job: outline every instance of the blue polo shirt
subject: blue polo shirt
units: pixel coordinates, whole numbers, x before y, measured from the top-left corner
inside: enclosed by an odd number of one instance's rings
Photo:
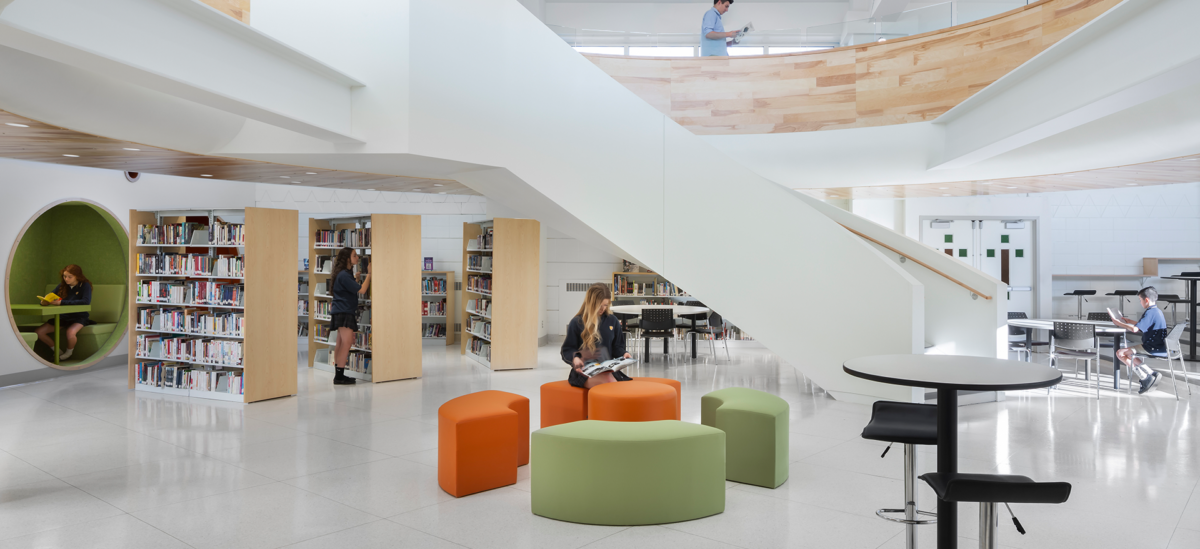
[[[702,24],[700,56],[728,56],[726,38],[711,39],[705,38],[709,32],[725,32],[721,15],[715,8],[711,8],[704,15]]]
[[[1166,353],[1165,339],[1168,331],[1163,311],[1156,306],[1152,305],[1151,307],[1147,308],[1136,326],[1142,333],[1142,346],[1147,352],[1154,353]]]

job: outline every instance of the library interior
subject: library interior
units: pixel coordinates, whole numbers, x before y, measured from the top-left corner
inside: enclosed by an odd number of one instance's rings
[[[0,0],[0,245],[8,246],[0,347],[0,548],[175,548],[766,549],[1093,548],[1200,549],[1200,362],[1196,324],[1200,254],[1200,45],[1191,38],[1200,3],[1192,0],[442,0],[423,2],[281,0]]]

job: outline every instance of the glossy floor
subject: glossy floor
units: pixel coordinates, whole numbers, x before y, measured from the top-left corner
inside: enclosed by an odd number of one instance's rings
[[[153,548],[212,547],[601,548],[903,548],[902,527],[873,517],[873,509],[900,505],[902,452],[894,450],[881,460],[882,445],[858,437],[869,416],[869,407],[835,401],[762,347],[746,342],[733,346],[732,361],[656,362],[639,373],[681,379],[684,388],[683,419],[698,422],[700,396],[716,388],[746,386],[780,395],[791,403],[790,479],[776,490],[729,483],[725,513],[700,520],[654,527],[615,528],[557,522],[530,514],[529,467],[521,468],[517,485],[457,499],[442,492],[436,483],[436,408],[450,398],[486,388],[527,395],[536,412],[540,384],[567,376],[553,346],[542,348],[538,369],[492,373],[441,347],[427,347],[423,380],[334,388],[327,373],[299,368],[299,396],[245,405],[147,395],[126,390],[124,370],[112,369],[0,391],[0,548],[23,547]],[[1006,401],[961,408],[961,469],[1010,473],[1074,483],[1071,501],[1059,506],[1018,505],[1014,508],[1029,533],[1019,536],[1003,516],[999,540],[1005,547],[1086,548],[1200,548],[1200,394],[1177,402],[1164,388],[1145,397],[1105,394],[1099,402],[1074,380],[1059,390],[1009,394]],[[977,506],[963,504],[960,513],[961,547],[975,547]],[[637,462],[599,467],[591,474],[619,474]],[[921,469],[933,468],[935,451],[921,449]],[[932,528],[921,531],[921,547],[933,547]],[[935,507],[930,491],[922,488],[921,508]]]

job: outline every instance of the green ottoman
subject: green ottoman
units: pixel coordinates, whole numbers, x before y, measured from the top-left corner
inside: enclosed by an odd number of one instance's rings
[[[531,434],[531,468],[532,510],[535,515],[565,521],[589,524],[623,526],[661,524],[695,519],[723,512],[725,504],[725,434],[718,429],[674,420],[639,422],[617,422],[585,420],[543,428]]]
[[[746,388],[729,388],[705,394],[702,398],[702,425],[715,427],[725,432],[727,438],[726,465],[726,480],[772,488],[778,487],[787,480],[789,472],[789,405],[782,398],[763,392]]]

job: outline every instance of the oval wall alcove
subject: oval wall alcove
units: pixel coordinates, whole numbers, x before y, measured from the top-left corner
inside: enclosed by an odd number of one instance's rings
[[[87,368],[109,355],[124,336],[128,321],[128,234],[118,220],[101,205],[81,200],[67,200],[51,204],[34,216],[21,231],[9,257],[6,274],[7,310],[11,325],[29,353],[46,366],[57,369],[72,370]],[[38,304],[38,297],[53,291],[60,281],[59,272],[68,264],[78,264],[93,287],[90,320],[95,323],[80,330],[76,347],[71,357],[56,364],[50,346],[38,340],[35,330],[44,323],[54,321],[54,315],[42,315],[35,311],[14,309],[13,304]],[[67,347],[65,326],[60,336],[60,352]]]

